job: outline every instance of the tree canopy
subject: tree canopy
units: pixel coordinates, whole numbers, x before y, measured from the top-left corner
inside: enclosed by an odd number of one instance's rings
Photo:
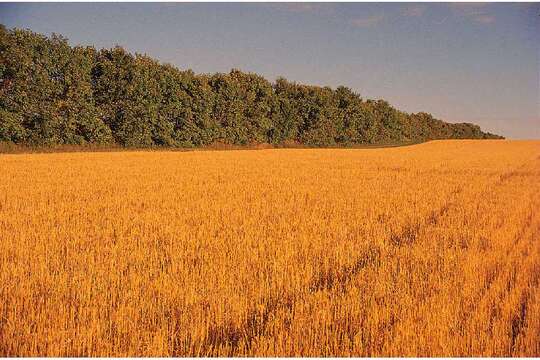
[[[349,88],[341,86],[336,89],[299,84],[280,77],[273,83],[258,75],[234,69],[229,73],[195,74],[190,70],[182,70],[140,54],[133,55],[120,47],[97,50],[93,47],[70,46],[64,37],[56,35],[49,37],[27,30],[9,29],[0,24],[0,141],[34,145],[85,144],[113,144],[138,147],[156,146],[191,147],[220,143],[240,145],[263,143],[275,144],[294,143],[312,146],[348,146],[358,144],[376,144],[423,141],[432,139],[469,138],[480,139],[502,137],[484,132],[476,125],[467,123],[454,124],[441,121],[426,113],[410,114],[397,110],[384,100],[366,100]]]

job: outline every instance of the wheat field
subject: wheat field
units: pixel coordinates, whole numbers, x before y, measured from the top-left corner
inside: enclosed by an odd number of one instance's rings
[[[173,152],[110,152],[0,155],[0,356],[484,356],[540,356],[540,141],[484,141],[436,141],[408,147],[376,149],[294,149]]]

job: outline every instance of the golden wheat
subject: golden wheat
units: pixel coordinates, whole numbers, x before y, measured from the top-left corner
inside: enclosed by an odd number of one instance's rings
[[[438,141],[409,147],[380,149],[292,149],[245,151],[84,153],[0,155],[0,356],[210,356],[214,355],[419,356],[540,356],[540,141]]]

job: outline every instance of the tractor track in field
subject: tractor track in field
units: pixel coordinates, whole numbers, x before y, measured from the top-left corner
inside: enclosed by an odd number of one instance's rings
[[[200,347],[203,354],[211,355],[213,350],[227,348],[229,357],[238,354],[241,349],[248,350],[256,339],[269,335],[268,326],[272,319],[280,312],[292,311],[299,298],[306,294],[310,295],[323,291],[345,291],[348,284],[362,271],[370,266],[380,267],[382,257],[380,249],[373,247],[367,250],[362,256],[357,258],[352,264],[333,272],[322,271],[313,276],[305,291],[295,294],[272,297],[265,301],[265,306],[261,311],[253,310],[249,312],[240,326],[229,323],[210,327],[207,332],[207,336]],[[451,199],[443,204],[440,208],[433,211],[421,222],[414,222],[402,228],[400,232],[391,234],[389,240],[391,244],[397,248],[405,246],[410,246],[415,243],[422,230],[440,224],[442,218],[448,215],[452,208],[458,205],[458,198],[462,194],[467,183],[451,193]],[[519,170],[528,164],[526,163],[499,176],[494,182],[487,185],[484,192],[490,193],[494,186],[501,185],[513,177],[521,174]],[[175,345],[172,356],[182,356],[187,355],[177,351]],[[523,322],[516,321],[515,326],[516,330],[523,327]]]
[[[323,291],[345,291],[348,284],[363,270],[370,266],[380,266],[381,260],[381,250],[375,247],[371,247],[362,256],[357,258],[352,264],[331,272],[319,272],[313,277],[305,290],[297,295],[276,296],[267,300],[264,309],[260,311],[253,310],[248,313],[243,323],[239,326],[228,324],[210,327],[202,345],[202,349],[215,349],[228,347],[230,356],[237,354],[242,344],[247,345],[243,348],[250,348],[252,343],[258,338],[268,335],[267,324],[281,311],[292,311],[297,300],[303,294],[311,295]],[[391,235],[390,241],[393,245],[398,246],[410,245],[415,241],[422,225],[407,226],[401,233]],[[440,208],[432,213],[424,220],[423,225],[432,226],[438,224],[439,218],[446,215],[455,202],[454,198],[452,201],[446,203]],[[457,197],[463,190],[459,189],[453,193],[453,197]],[[185,356],[173,349],[173,356]],[[203,350],[202,353],[207,353]]]

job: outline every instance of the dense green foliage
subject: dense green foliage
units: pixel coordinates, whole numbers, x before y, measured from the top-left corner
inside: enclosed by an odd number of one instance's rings
[[[59,36],[48,37],[26,30],[8,29],[0,25],[0,141],[37,145],[78,144],[117,144],[125,146],[171,146],[186,147],[206,145],[218,142],[227,144],[284,143],[297,143],[312,146],[330,146],[406,142],[448,138],[499,138],[494,135],[482,132],[478,126],[466,123],[458,124],[445,123],[425,113],[409,114],[396,110],[384,101],[365,100],[346,87],[331,88],[297,84],[280,78],[273,84],[259,75],[233,70],[229,74],[197,75],[190,70],[184,71],[139,54],[133,55],[120,48],[96,50],[92,47],[69,46],[67,40]]]

